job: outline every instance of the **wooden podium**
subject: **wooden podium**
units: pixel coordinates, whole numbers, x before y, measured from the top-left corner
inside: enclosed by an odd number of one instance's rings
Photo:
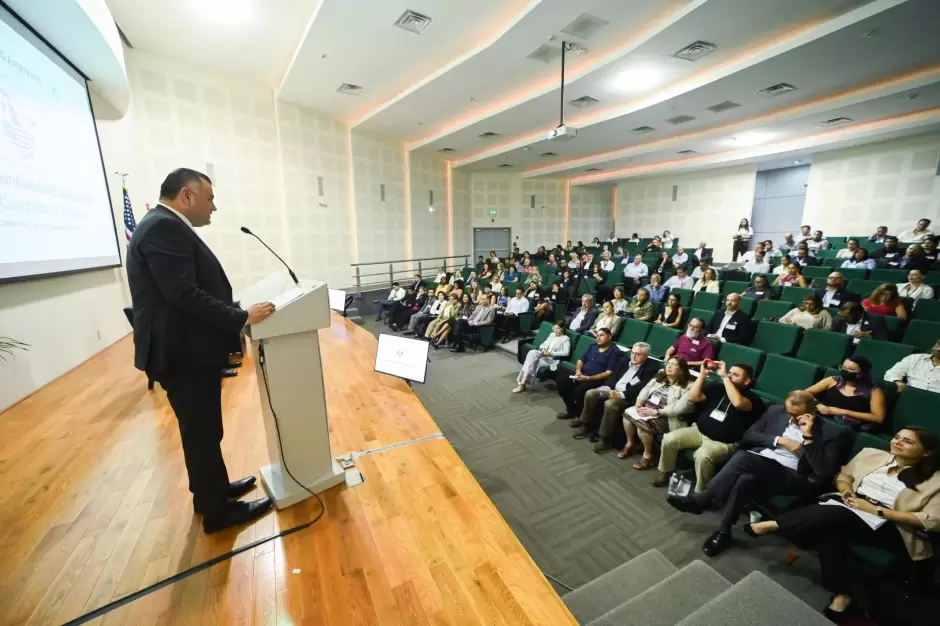
[[[251,326],[247,329],[257,361],[257,380],[263,414],[270,465],[260,468],[262,486],[280,510],[310,497],[309,493],[297,481],[316,494],[344,481],[344,472],[334,460],[331,452],[327,411],[318,330],[331,325],[327,283],[305,280],[298,286],[280,276],[272,275],[243,292],[242,306],[246,308],[257,301],[269,300],[275,304],[276,312],[263,322]],[[285,470],[285,462],[296,481]]]

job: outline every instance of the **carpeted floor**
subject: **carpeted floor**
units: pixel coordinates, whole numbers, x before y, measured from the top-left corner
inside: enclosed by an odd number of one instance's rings
[[[733,548],[713,560],[701,553],[702,542],[717,528],[717,514],[711,513],[695,516],[678,513],[665,503],[665,490],[649,486],[655,470],[639,472],[613,454],[596,455],[587,440],[574,440],[567,422],[554,417],[563,406],[555,391],[539,386],[523,394],[511,394],[519,368],[514,357],[496,348],[486,353],[455,354],[443,349],[431,352],[427,385],[414,384],[414,391],[543,572],[575,588],[651,548],[657,548],[679,568],[697,559],[703,559],[733,584],[755,569],[762,571],[815,608],[825,606],[829,595],[818,586],[818,565],[813,554],[803,554],[792,567],[781,563],[790,546],[783,540],[769,537],[756,541],[737,531]],[[370,318],[363,326],[374,333],[380,330]],[[567,590],[556,585],[560,595]]]

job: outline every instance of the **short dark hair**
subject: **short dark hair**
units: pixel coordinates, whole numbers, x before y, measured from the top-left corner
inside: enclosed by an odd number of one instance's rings
[[[211,179],[206,175],[198,171],[187,168],[178,168],[168,174],[161,185],[160,192],[160,198],[175,199],[183,188],[193,181],[204,182],[212,184]]]
[[[888,229],[888,227],[886,226],[879,226],[875,229],[877,230],[880,229],[884,229],[886,232]]]
[[[399,282],[393,282],[392,285],[394,287],[400,286]]]
[[[604,333],[608,335],[612,335],[612,333],[610,329],[605,327],[600,327],[597,331],[598,336],[599,334]]]
[[[927,223],[925,224],[929,226],[931,224],[931,220],[928,218],[922,218],[918,221],[922,221]]]
[[[886,235],[885,237],[885,241],[891,240],[898,241],[898,237],[893,235]]]
[[[753,379],[754,371],[752,367],[748,364],[744,363],[738,363],[731,366],[741,369],[742,371],[748,379]]]
[[[801,226],[801,229],[805,228],[807,229],[811,229],[811,226],[806,224],[805,224]]]

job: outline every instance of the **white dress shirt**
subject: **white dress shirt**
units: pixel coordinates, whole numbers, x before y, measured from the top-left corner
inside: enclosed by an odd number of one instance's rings
[[[626,391],[628,385],[635,385],[639,383],[639,381],[636,377],[640,366],[631,363],[630,367],[622,377],[616,384],[614,390],[623,393]]]
[[[528,312],[529,308],[529,301],[524,297],[518,298],[514,297],[510,299],[506,309],[506,313],[519,314]]]
[[[814,239],[809,239],[806,241],[808,250],[814,252],[819,250],[828,249],[830,246],[829,241],[824,238],[818,241]]]
[[[624,276],[627,278],[640,278],[648,276],[649,271],[647,265],[641,263],[638,265],[634,263],[630,263],[624,270]]]
[[[156,206],[162,207],[170,211],[182,220],[185,224],[191,228],[194,228],[191,221],[184,215],[175,209],[159,202]]]
[[[837,252],[836,257],[838,259],[850,259],[854,257],[855,252],[847,248],[843,248]]]
[[[838,292],[837,290],[831,290],[827,288],[824,292],[822,299],[823,304],[825,307],[829,307],[832,300]],[[841,301],[837,301],[834,306],[838,306],[842,304]]]
[[[689,258],[687,253],[677,254],[673,255],[672,260],[674,266],[684,265],[688,262]]]
[[[615,299],[611,301],[614,308],[615,314],[621,313],[626,311],[629,305],[629,301],[626,299],[621,299],[619,300]]]
[[[769,273],[770,269],[769,263],[765,261],[759,263],[754,260],[750,260],[745,263],[743,267],[744,271],[751,273]]]
[[[705,270],[704,270],[699,266],[693,270],[691,277],[697,280],[703,276]]]
[[[615,265],[612,261],[609,260],[605,261],[601,261],[600,268],[605,271],[609,272],[615,269]]]
[[[803,453],[802,447],[795,453],[778,445],[779,437],[774,438],[774,448],[765,448],[758,452],[759,455],[774,460],[784,466],[795,471],[797,470],[799,461]],[[789,421],[787,426],[781,437],[796,441],[802,444],[804,440],[802,432],[798,425]]]
[[[389,295],[388,300],[393,302],[400,301],[404,299],[407,293],[404,288],[399,287],[398,289],[392,289]]]
[[[663,286],[672,289],[678,288],[687,289],[692,289],[695,282],[691,277],[687,275],[683,278],[679,278],[677,275],[673,275],[665,282]]]
[[[728,313],[726,310],[725,313],[717,331],[716,334],[723,339],[722,335],[724,330],[727,325],[731,320],[734,314],[732,313]]]
[[[856,492],[878,502],[884,508],[894,509],[895,503],[898,496],[907,486],[897,478],[897,473],[889,475],[889,470],[899,466],[894,462],[875,470],[863,478]]]
[[[906,376],[908,380],[908,384],[912,387],[929,391],[940,394],[940,366],[933,366],[930,354],[914,354],[906,357],[889,369],[883,379],[889,382],[897,382]]]
[[[570,330],[577,331],[581,329],[581,325],[584,321],[586,315],[586,311],[582,308],[581,308],[573,319],[570,325]]]
[[[924,238],[927,236],[934,235],[934,233],[928,229],[925,230],[919,233],[915,233],[914,229],[901,232],[898,236],[899,243],[905,244],[922,243]]]
[[[909,297],[913,299],[932,299],[934,296],[934,290],[930,285],[923,284],[915,289],[910,283],[897,284],[900,297]]]

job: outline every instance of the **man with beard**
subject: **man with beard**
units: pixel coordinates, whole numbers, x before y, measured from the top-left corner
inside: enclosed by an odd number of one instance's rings
[[[702,335],[704,321],[699,318],[692,318],[685,334],[679,337],[667,351],[662,361],[666,362],[675,355],[686,360],[690,368],[700,366],[704,360],[711,360],[714,356],[714,350],[711,342]]]

